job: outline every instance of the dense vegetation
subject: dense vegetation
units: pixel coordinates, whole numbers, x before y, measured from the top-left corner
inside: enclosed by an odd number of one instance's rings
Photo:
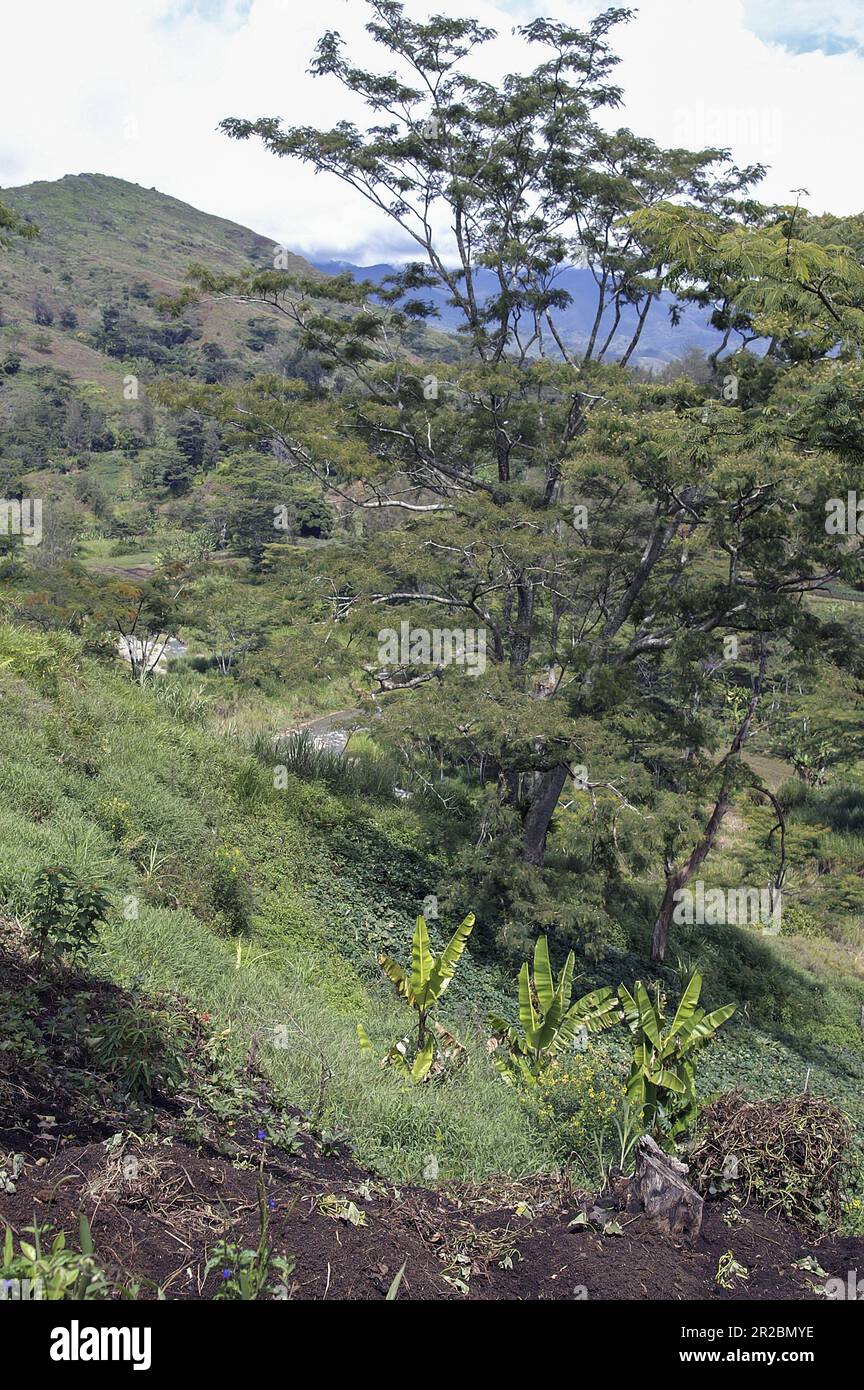
[[[228,1075],[254,1057],[282,1111],[352,1143],[358,1159],[395,1182],[474,1179],[570,1167],[577,1183],[599,1185],[627,1162],[640,1132],[716,1157],[699,1115],[735,1127],[719,1096],[737,1087],[808,1117],[811,1096],[844,1164],[838,1192],[817,1201],[795,1187],[789,1213],[861,1230],[864,1049],[864,778],[860,530],[825,524],[861,473],[864,224],[756,202],[759,169],[735,169],[724,150],[664,150],[627,132],[603,133],[596,116],[620,101],[608,34],[623,12],[605,13],[585,31],[537,20],[523,31],[543,61],[497,90],[471,75],[471,52],[490,35],[471,21],[410,22],[393,0],[375,0],[369,28],[384,50],[384,72],[354,69],[334,34],[322,38],[314,68],[367,99],[374,125],[323,132],[231,117],[225,131],[336,176],[395,220],[424,258],[377,287],[326,277],[255,235],[96,174],[11,192],[0,212],[0,493],[16,506],[41,501],[41,534],[0,533],[0,836],[0,920],[45,980],[74,967],[140,995],[142,1015],[112,1050],[97,1039],[82,1065],[128,1097],[131,1129],[146,1128],[148,1102],[186,1077],[183,1026],[152,1002],[178,992],[220,1042]],[[669,293],[711,309],[718,347],[653,375],[634,360],[641,325]],[[0,1102],[9,1054],[44,1064],[37,995],[0,987]],[[560,270],[583,257],[596,276],[598,315],[580,342],[562,336]],[[463,316],[458,335],[439,333],[423,293],[434,286]],[[769,893],[770,914],[737,921],[724,904],[738,892]],[[617,336],[623,305],[638,312],[631,342]],[[483,633],[482,659],[471,664],[469,634]],[[323,739],[301,726],[333,714]]]

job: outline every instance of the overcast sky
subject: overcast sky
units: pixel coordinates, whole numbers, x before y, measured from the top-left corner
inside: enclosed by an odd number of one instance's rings
[[[325,125],[362,116],[332,79],[313,80],[305,73],[317,38],[326,27],[342,31],[358,62],[372,57],[363,0],[28,0],[3,9],[0,93],[0,188],[87,171],[115,175],[171,194],[207,211],[229,217],[306,254],[335,255],[363,263],[392,258],[404,248],[385,221],[336,183],[287,161],[277,161],[253,143],[232,143],[214,129],[223,116],[279,115],[289,121]],[[863,209],[861,147],[864,100],[864,0],[642,0],[635,18],[612,39],[622,61],[614,78],[625,88],[625,105],[611,119],[668,145],[728,145],[739,162],[762,162],[772,166],[761,193],[767,200],[792,201],[790,190],[806,187],[813,211],[854,212]],[[417,19],[433,12],[473,16],[499,30],[500,38],[479,59],[483,77],[519,67],[521,46],[511,29],[540,14],[580,23],[606,6],[575,0],[407,0],[406,11]]]

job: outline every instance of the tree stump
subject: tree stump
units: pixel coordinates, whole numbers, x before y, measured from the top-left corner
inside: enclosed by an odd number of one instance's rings
[[[701,1230],[703,1211],[703,1198],[684,1180],[689,1167],[679,1160],[663,1152],[652,1138],[646,1135],[640,1139],[637,1146],[636,1167],[633,1183],[633,1191],[641,1208],[660,1228],[670,1235],[695,1241]]]

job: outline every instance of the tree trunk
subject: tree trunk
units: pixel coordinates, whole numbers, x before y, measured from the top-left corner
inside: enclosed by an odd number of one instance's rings
[[[568,775],[568,767],[561,765],[542,774],[523,821],[523,861],[542,868],[545,861],[546,839],[550,823]]]
[[[722,788],[701,842],[695,848],[686,864],[679,870],[667,874],[664,896],[655,922],[652,936],[651,959],[660,962],[664,961],[668,937],[668,931],[676,903],[676,894],[688,881],[710,852],[723,819],[730,805],[729,788],[730,774],[727,766]]]
[[[702,839],[692,852],[686,864],[677,870],[667,872],[665,893],[652,932],[651,959],[661,963],[665,957],[669,928],[675,905],[675,895],[686,883],[710,852],[723,819],[731,803],[732,781],[737,759],[749,733],[754,715],[762,693],[767,662],[767,653],[763,644],[760,649],[759,666],[746,712],[723,762],[723,775],[719,794]]]
[[[638,1141],[636,1152],[636,1168],[633,1183],[633,1191],[639,1205],[648,1217],[669,1235],[695,1241],[700,1234],[703,1214],[703,1198],[684,1180],[689,1168],[673,1156],[665,1155],[653,1139],[646,1135]]]

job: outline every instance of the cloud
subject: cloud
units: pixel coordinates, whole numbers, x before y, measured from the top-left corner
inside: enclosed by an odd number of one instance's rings
[[[123,7],[114,0],[30,0],[4,17],[4,79],[0,93],[0,186],[90,170],[147,185],[254,228],[296,249],[370,262],[398,254],[406,245],[382,215],[334,182],[287,161],[277,161],[254,144],[229,142],[215,127],[224,115],[279,115],[289,122],[328,125],[339,119],[363,120],[362,108],[332,81],[314,80],[306,73],[316,40],[328,26],[342,31],[357,62],[373,61],[373,45],[364,31],[365,6],[354,0],[166,0],[139,0]],[[643,0],[635,20],[616,31],[625,104],[611,119],[667,144],[729,144],[739,162],[765,162],[772,166],[762,192],[767,199],[789,200],[792,188],[807,187],[811,208],[841,212],[859,211],[864,200],[854,181],[864,65],[857,43],[864,27],[859,0],[686,0]],[[417,18],[431,11],[474,16],[502,34],[479,59],[482,75],[492,80],[518,65],[524,47],[511,29],[542,12],[578,25],[603,6],[573,0],[407,0],[406,9]],[[807,48],[806,32],[827,34],[823,46]],[[831,52],[830,35],[853,46]]]
[[[820,4],[814,4],[812,0],[745,0],[744,13],[747,26],[761,38],[778,43],[794,52],[810,52],[818,50],[827,55],[849,51],[864,55],[864,11],[859,0],[825,0]]]

